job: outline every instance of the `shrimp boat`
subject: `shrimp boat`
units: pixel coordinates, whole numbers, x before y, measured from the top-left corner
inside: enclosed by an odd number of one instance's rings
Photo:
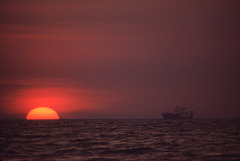
[[[186,111],[186,107],[182,107],[176,106],[174,110],[171,112],[166,112],[162,113],[163,120],[164,119],[192,119],[193,117],[193,111]]]

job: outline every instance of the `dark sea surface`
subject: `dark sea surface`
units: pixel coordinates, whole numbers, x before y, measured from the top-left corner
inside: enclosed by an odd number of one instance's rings
[[[34,121],[24,120],[0,120],[0,159],[4,161],[11,160],[34,160],[38,161],[45,160],[69,161],[73,160],[88,161],[148,161],[174,160],[179,161],[184,160],[223,161],[236,161],[240,160],[240,120],[212,120],[208,119],[176,120],[147,119],[143,120],[57,120],[53,121],[47,120],[38,120]]]

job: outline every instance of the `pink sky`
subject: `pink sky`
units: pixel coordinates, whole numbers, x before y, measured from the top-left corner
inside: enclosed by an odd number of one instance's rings
[[[240,117],[240,90],[239,86],[240,78],[239,74],[240,64],[240,30],[240,2],[236,0],[229,1],[221,0],[204,1],[200,0],[195,1],[179,0],[169,1],[143,0],[117,1],[105,0],[101,1],[75,0],[65,1],[61,0],[55,1],[49,1],[15,0],[9,1],[1,0],[0,5],[0,56],[1,74],[0,81],[1,91],[0,106],[0,118],[25,118],[28,111],[39,106],[51,107],[58,112],[61,118],[161,118],[161,113],[178,105],[183,106],[187,105],[190,109],[195,111],[195,115],[200,118],[209,117]]]

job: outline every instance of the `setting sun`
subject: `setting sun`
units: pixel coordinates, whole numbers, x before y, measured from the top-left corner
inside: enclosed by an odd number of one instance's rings
[[[27,115],[26,119],[29,120],[35,120],[50,119],[59,119],[59,114],[58,116],[57,112],[50,108],[46,107],[40,107],[36,108],[30,111]]]

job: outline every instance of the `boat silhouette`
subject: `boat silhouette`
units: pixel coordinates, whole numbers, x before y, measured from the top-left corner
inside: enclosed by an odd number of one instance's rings
[[[163,119],[192,119],[193,117],[193,111],[186,111],[186,107],[182,107],[176,106],[172,112],[163,112],[162,115]]]

